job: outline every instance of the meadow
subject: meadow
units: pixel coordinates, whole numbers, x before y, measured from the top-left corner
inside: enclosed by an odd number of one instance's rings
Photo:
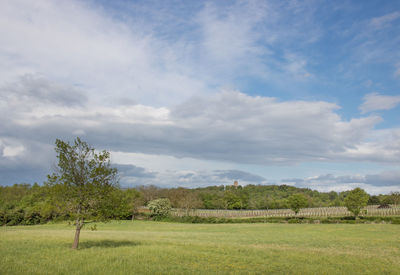
[[[0,274],[267,274],[400,274],[400,226],[389,224],[221,224],[190,224],[144,221],[114,221],[106,224],[97,224],[97,231],[91,231],[89,225],[81,232],[80,250],[71,250],[74,233],[73,226],[63,223],[28,226],[0,227]]]

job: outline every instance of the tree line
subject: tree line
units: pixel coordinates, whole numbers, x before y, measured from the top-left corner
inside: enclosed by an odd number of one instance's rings
[[[313,207],[346,206],[345,199],[351,191],[338,192],[319,192],[311,189],[282,185],[248,185],[246,186],[214,186],[190,189],[180,187],[176,188],[164,188],[153,186],[141,186],[130,188],[115,187],[109,190],[108,205],[113,205],[107,211],[107,217],[115,219],[134,219],[140,207],[147,206],[151,201],[162,198],[169,199],[172,208],[193,209],[197,208],[206,209],[281,209],[292,208],[290,198],[299,193],[306,200],[302,204],[302,208]],[[15,184],[11,186],[0,186],[0,224],[16,225],[21,224],[36,224],[59,219],[70,219],[70,210],[55,200],[66,200],[61,198],[56,198],[51,194],[55,192],[47,183],[40,185],[36,183],[32,185],[26,184]],[[368,205],[387,205],[400,203],[400,195],[397,191],[387,195],[368,195]]]

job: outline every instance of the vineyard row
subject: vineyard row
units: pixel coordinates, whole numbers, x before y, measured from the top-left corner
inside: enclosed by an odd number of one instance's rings
[[[171,214],[175,216],[183,216],[187,215],[192,216],[230,218],[235,217],[239,218],[248,217],[289,217],[295,215],[294,211],[287,209],[256,210],[229,210],[207,209],[173,209]],[[301,209],[297,216],[310,217],[323,217],[348,216],[352,215],[347,209],[346,207],[323,207],[319,208],[309,208]],[[371,205],[364,208],[361,212],[361,216],[400,216],[400,206],[391,206],[391,208],[378,208],[378,205]]]

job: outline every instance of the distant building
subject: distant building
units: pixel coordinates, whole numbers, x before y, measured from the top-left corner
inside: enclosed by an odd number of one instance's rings
[[[237,188],[239,184],[238,185],[238,181],[234,181],[234,187]]]

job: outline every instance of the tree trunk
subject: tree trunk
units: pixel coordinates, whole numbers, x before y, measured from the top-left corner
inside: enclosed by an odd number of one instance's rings
[[[76,222],[76,228],[74,241],[72,247],[72,249],[78,249],[79,243],[80,231],[82,227],[81,223],[78,218]],[[83,225],[83,222],[82,223]]]

